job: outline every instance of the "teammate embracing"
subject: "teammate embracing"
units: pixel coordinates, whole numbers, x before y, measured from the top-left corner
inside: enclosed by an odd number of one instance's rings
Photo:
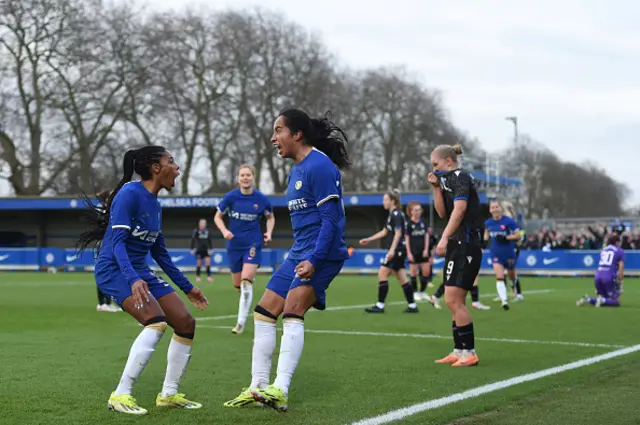
[[[517,292],[515,299],[519,301],[523,300],[519,280],[516,274],[516,257],[515,242],[521,238],[517,223],[512,218],[504,215],[500,203],[493,200],[490,204],[490,211],[493,217],[486,220],[485,225],[484,240],[491,239],[491,244],[490,251],[496,278],[496,287],[498,295],[502,303],[502,308],[509,311],[507,288],[505,284],[505,270]]]
[[[453,352],[435,363],[450,364],[455,367],[465,367],[478,365],[479,361],[475,351],[474,330],[471,314],[465,304],[466,293],[472,289],[482,263],[482,223],[479,198],[472,176],[458,167],[458,155],[462,154],[461,146],[439,145],[433,152],[431,156],[433,172],[429,174],[428,181],[434,186],[434,205],[439,216],[448,222],[436,247],[437,255],[445,258],[444,268],[445,300],[453,318],[452,327],[454,346]]]

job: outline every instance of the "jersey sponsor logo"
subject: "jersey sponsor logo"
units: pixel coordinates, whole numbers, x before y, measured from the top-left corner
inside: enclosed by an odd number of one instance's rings
[[[294,199],[289,201],[288,204],[288,209],[291,211],[295,211],[305,209],[308,207],[306,199],[302,198],[298,198],[300,199]]]
[[[230,215],[233,219],[244,221],[254,221],[259,218],[257,214],[246,213],[243,213],[236,211],[232,211]]]
[[[131,235],[134,237],[146,242],[155,243],[159,234],[159,232],[157,231],[141,230],[139,225],[134,230],[133,228]]]

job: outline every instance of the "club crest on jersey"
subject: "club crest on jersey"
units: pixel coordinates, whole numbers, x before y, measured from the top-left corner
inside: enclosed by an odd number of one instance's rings
[[[254,210],[258,210],[259,207],[258,204],[253,204],[253,206]]]
[[[298,180],[297,182],[296,180],[295,186],[296,190],[300,190],[300,189],[302,186],[302,181]]]
[[[440,185],[443,190],[450,192],[452,192],[452,189],[447,186],[446,179],[445,177],[441,177],[440,180]]]

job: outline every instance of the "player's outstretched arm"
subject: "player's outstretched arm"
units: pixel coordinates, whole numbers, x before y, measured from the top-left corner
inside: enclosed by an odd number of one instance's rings
[[[208,305],[208,301],[200,289],[191,284],[181,271],[175,266],[166,248],[164,237],[161,231],[150,251],[152,257],[169,277],[188,297],[192,302],[196,308],[203,309]]]
[[[382,239],[388,235],[388,231],[386,227],[381,230],[373,235],[367,238],[360,240],[360,245],[365,245],[376,240]]]
[[[164,237],[162,232],[160,232],[156,241],[150,250],[151,255],[152,257],[167,275],[185,294],[191,291],[194,287],[179,269],[174,264],[166,248]]]

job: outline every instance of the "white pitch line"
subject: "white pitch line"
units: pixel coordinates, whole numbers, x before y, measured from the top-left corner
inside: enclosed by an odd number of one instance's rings
[[[485,385],[437,399],[432,400],[388,412],[388,413],[351,423],[351,425],[380,425],[403,419],[416,414],[480,396],[489,393],[527,382],[532,381],[571,370],[587,366],[610,359],[640,351],[640,344],[559,366],[519,376],[509,379]]]
[[[352,305],[341,306],[327,307],[324,311],[335,311],[357,309],[369,307],[373,305],[373,302],[368,304]],[[196,317],[196,320],[200,321],[219,320],[237,318],[237,314],[235,315],[212,316]],[[549,293],[554,290],[548,289],[539,290],[523,291],[523,294],[538,294]],[[389,302],[385,305],[401,305],[406,304],[406,301],[398,301],[396,302]],[[481,294],[480,298],[490,297],[494,297],[496,294]],[[307,313],[317,312],[320,310],[311,309]]]
[[[443,339],[450,340],[452,335],[447,336],[431,334],[407,333],[374,332],[362,331],[321,330],[313,329],[305,329],[305,333],[325,334],[334,335],[365,336],[397,337],[430,339]],[[532,340],[500,338],[474,337],[478,341],[497,342],[548,345],[555,345],[585,347],[610,348],[622,348],[626,346],[622,345],[593,343],[562,341]],[[229,329],[229,326],[198,325],[201,327],[213,329]]]

